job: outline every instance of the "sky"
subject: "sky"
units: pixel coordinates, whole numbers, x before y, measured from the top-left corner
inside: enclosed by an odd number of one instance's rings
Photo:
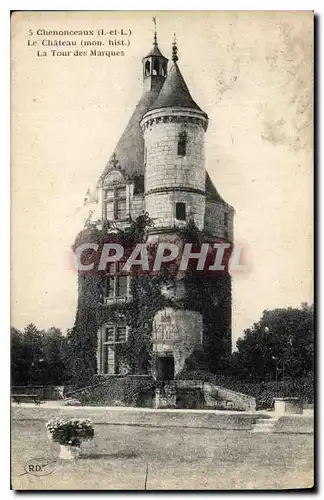
[[[12,22],[11,108],[12,114],[12,205],[11,244],[12,290],[11,323],[20,329],[32,322],[42,328],[56,326],[64,330],[73,327],[77,297],[77,279],[71,261],[71,246],[87,215],[87,209],[82,205],[86,189],[95,184],[125,127],[130,116],[142,93],[142,59],[152,47],[153,31],[152,15],[157,17],[159,46],[163,54],[170,59],[174,31],[178,42],[179,66],[194,99],[209,116],[209,127],[205,138],[206,168],[222,197],[235,208],[234,230],[235,242],[245,248],[248,271],[233,276],[233,342],[268,309],[298,305],[313,301],[313,137],[312,118],[313,52],[312,15],[306,12],[207,12],[112,12],[108,13],[38,12],[16,13]],[[76,40],[79,48],[81,36],[37,36],[37,30],[115,30],[132,30],[124,57],[59,57],[51,55],[49,46],[47,57],[37,57],[37,51],[42,39]]]

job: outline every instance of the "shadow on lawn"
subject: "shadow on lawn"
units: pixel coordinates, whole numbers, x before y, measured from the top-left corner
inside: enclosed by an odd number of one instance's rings
[[[96,453],[90,453],[82,455],[79,458],[80,460],[85,459],[129,459],[138,457],[139,455],[133,452],[119,452],[117,453],[112,453],[108,454],[102,453],[104,454]]]

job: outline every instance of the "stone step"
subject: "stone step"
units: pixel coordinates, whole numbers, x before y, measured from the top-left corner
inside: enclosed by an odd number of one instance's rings
[[[268,427],[269,428],[255,428],[255,427],[249,432],[254,433],[270,433],[274,430],[273,429]]]
[[[250,432],[254,433],[271,432],[272,432],[275,424],[278,420],[278,418],[273,417],[275,418],[261,418],[257,420],[252,429]]]
[[[257,423],[274,423],[278,421],[279,419],[275,417],[271,418],[259,418],[257,421]]]

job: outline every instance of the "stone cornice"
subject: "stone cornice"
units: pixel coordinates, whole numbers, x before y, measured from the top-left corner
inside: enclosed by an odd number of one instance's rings
[[[190,187],[186,187],[177,186],[173,187],[169,187],[157,188],[151,189],[145,192],[145,196],[146,196],[159,193],[180,192],[187,192],[199,194],[203,196],[207,195],[206,194],[205,191],[196,188]]]
[[[149,111],[144,115],[142,120],[140,124],[143,130],[143,131],[149,127],[153,125],[169,123],[182,123],[187,124],[189,123],[197,125],[204,128],[206,132],[208,125],[208,118],[206,114],[202,112],[188,108],[161,108],[161,109]]]

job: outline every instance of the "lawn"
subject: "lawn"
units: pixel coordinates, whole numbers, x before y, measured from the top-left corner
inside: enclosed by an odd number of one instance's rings
[[[313,435],[281,434],[255,434],[244,431],[217,431],[209,429],[169,428],[156,428],[110,425],[95,425],[95,439],[91,450],[85,450],[79,460],[71,462],[58,459],[59,446],[48,439],[43,421],[29,420],[14,420],[12,424],[12,486],[16,489],[71,489],[142,490],[145,486],[148,490],[171,489],[189,490],[196,489],[278,489],[311,487],[313,483]],[[45,476],[33,475],[25,472],[26,462],[36,458],[53,461],[51,473]]]

